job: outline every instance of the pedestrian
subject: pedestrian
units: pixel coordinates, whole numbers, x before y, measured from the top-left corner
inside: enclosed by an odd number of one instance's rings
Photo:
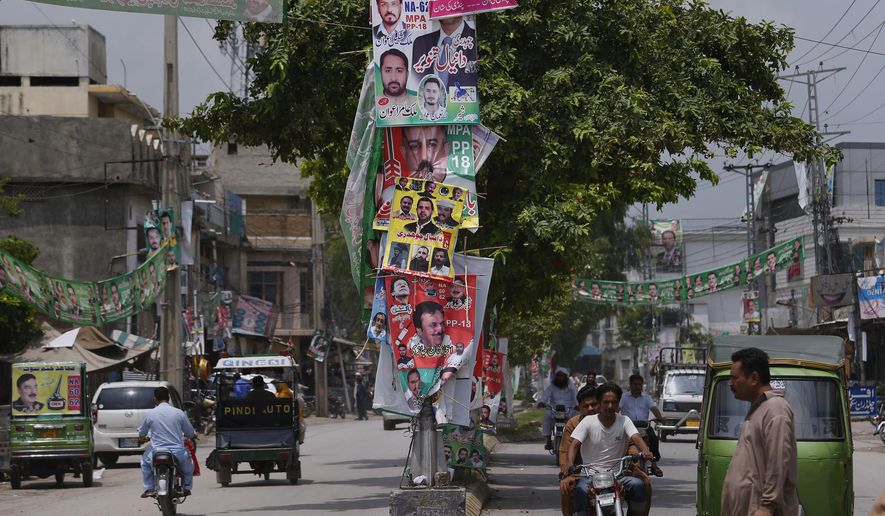
[[[797,449],[794,427],[794,415],[781,390],[774,390],[770,385],[769,358],[765,352],[756,348],[747,348],[735,352],[732,356],[730,387],[736,399],[751,402],[750,408],[741,426],[737,447],[728,469],[723,486],[720,515],[725,516],[793,516],[798,514],[797,473]]]
[[[368,420],[367,411],[371,402],[369,395],[368,389],[363,380],[362,373],[357,372],[355,376],[355,386],[354,393],[355,403],[358,414],[357,420]]]

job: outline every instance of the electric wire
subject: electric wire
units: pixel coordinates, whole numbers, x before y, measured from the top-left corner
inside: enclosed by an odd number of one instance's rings
[[[231,91],[231,85],[227,83],[216,69],[207,56],[189,29],[185,22],[183,18],[179,17],[178,19],[180,23],[203,58],[212,70],[216,76],[229,91]]]
[[[835,23],[831,27],[827,32],[821,39],[824,40],[835,30],[855,4],[857,0],[852,0],[852,1]],[[802,59],[812,52],[816,47],[817,49],[818,44],[815,44],[803,54],[796,59],[797,62]]]
[[[836,45],[840,44],[860,26],[860,24],[864,22],[873,10],[877,7],[881,0],[877,0],[873,5],[845,35],[836,42]],[[818,61],[829,52],[832,48],[815,58],[811,60],[811,62]],[[820,40],[819,44],[825,44],[832,47],[835,45],[824,43],[824,41],[832,30]],[[818,44],[818,41],[805,38],[795,37],[796,39],[812,41]],[[853,0],[851,6],[850,4],[849,9],[853,6],[856,0]],[[798,61],[808,54],[806,54],[797,59]],[[848,10],[846,9],[846,15]]]
[[[880,24],[880,27],[875,37],[867,50],[864,54],[859,64],[856,66],[854,71],[842,88],[835,96],[829,104],[824,108],[823,112],[828,113],[830,108],[834,105],[847,89],[861,69],[865,61],[870,54],[871,50],[881,34],[885,24]],[[866,90],[885,68],[885,66],[883,66],[870,82],[851,100],[844,106],[835,113],[832,114],[828,119],[840,113],[849,106]]]

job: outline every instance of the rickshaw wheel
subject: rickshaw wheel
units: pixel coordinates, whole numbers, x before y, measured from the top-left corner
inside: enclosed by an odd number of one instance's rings
[[[266,472],[263,474],[265,482],[266,481],[269,481],[270,477],[270,473]]]
[[[229,481],[227,482],[222,482],[220,483],[222,487],[228,487],[230,483]]]
[[[18,469],[13,469],[10,473],[10,478],[11,488],[16,490],[21,488],[22,474]]]
[[[55,474],[55,478],[56,486],[58,487],[62,486],[64,482],[64,478],[65,474],[64,470],[58,469],[60,470],[56,470]]]
[[[296,478],[289,478],[289,483],[292,485],[297,485],[298,481],[298,479]]]
[[[82,468],[82,476],[83,486],[88,488],[92,486],[93,482],[93,469],[91,463],[83,463]]]

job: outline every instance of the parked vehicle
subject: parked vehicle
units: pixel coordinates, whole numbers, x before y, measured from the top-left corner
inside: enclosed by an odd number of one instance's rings
[[[81,477],[84,487],[90,487],[93,482],[93,449],[92,422],[88,413],[88,396],[85,364],[78,362],[33,362],[12,364],[12,392],[19,396],[11,405],[10,432],[10,479],[13,490],[21,488],[23,478],[30,476],[46,478],[54,475],[57,486],[62,486],[66,472],[73,472],[76,477]]]
[[[654,368],[655,380],[654,398],[664,417],[658,426],[658,436],[661,441],[666,441],[668,437],[680,434],[697,434],[701,419],[700,415],[704,385],[706,349],[691,347],[665,347],[660,349]]]
[[[214,368],[223,373],[219,378],[215,412],[216,418],[216,436],[215,449],[206,464],[216,471],[216,480],[224,487],[229,486],[233,474],[254,474],[263,476],[266,481],[274,471],[283,471],[291,484],[296,484],[301,475],[299,439],[299,421],[295,398],[250,399],[248,395],[238,396],[235,389],[236,373],[244,369],[255,369],[271,371],[279,378],[290,376],[297,378],[297,366],[289,356],[246,356],[221,358]],[[273,377],[269,374],[262,374],[268,389],[273,389]]]
[[[180,409],[184,408],[180,395],[172,385],[164,381],[121,381],[101,384],[96,391],[91,407],[96,458],[106,466],[112,466],[118,462],[119,457],[129,455],[140,455],[144,452],[146,445],[138,443],[138,429],[143,422],[147,412],[154,408],[154,389],[161,386],[168,388],[170,393],[170,405]]]
[[[554,407],[550,407],[549,410],[551,411],[553,419],[553,425],[551,435],[551,439],[553,447],[550,451],[556,459],[557,466],[559,466],[560,454],[559,452],[564,432],[564,428],[568,419],[566,407],[563,405],[557,405]]]
[[[176,514],[178,504],[185,502],[186,496],[183,487],[183,475],[173,454],[166,451],[157,451],[152,453],[152,465],[155,483],[154,487],[156,504],[164,516],[170,516]]]
[[[597,516],[626,516],[628,512],[628,500],[623,497],[623,491],[620,485],[620,481],[626,468],[635,461],[643,462],[641,454],[623,456],[611,471],[598,471],[588,464],[574,466],[572,471],[578,471],[583,476],[587,476],[591,478],[590,484],[591,488],[588,492],[588,508]]]
[[[798,462],[798,498],[805,516],[825,516],[854,513],[853,472],[853,450],[842,338],[829,336],[809,335],[778,335],[774,336],[732,336],[715,338],[710,348],[704,391],[703,415],[698,441],[697,495],[696,504],[699,516],[718,516],[724,478],[737,445],[741,425],[749,408],[750,403],[736,400],[729,387],[731,353],[747,347],[757,347],[767,352],[770,358],[771,386],[784,391],[785,398],[793,410]]]
[[[873,435],[878,435],[885,445],[885,404],[879,402],[877,415],[870,416],[870,420],[873,425],[876,429]]]

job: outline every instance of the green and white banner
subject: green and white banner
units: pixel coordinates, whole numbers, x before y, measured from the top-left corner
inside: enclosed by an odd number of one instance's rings
[[[95,282],[88,282],[57,278],[44,273],[0,250],[0,291],[9,294],[52,318],[84,326],[99,326],[137,314],[151,305],[164,290],[166,280],[167,252],[156,252],[134,271],[123,275]]]
[[[627,282],[577,278],[573,286],[575,299],[589,303],[627,305],[668,304],[686,301],[734,288],[744,288],[755,279],[768,274],[787,269],[795,263],[800,263],[805,259],[803,237],[797,237],[744,260],[718,268],[661,281]]]
[[[32,0],[41,3],[70,7],[154,14],[253,22],[282,23],[286,5],[284,0],[117,0]]]

